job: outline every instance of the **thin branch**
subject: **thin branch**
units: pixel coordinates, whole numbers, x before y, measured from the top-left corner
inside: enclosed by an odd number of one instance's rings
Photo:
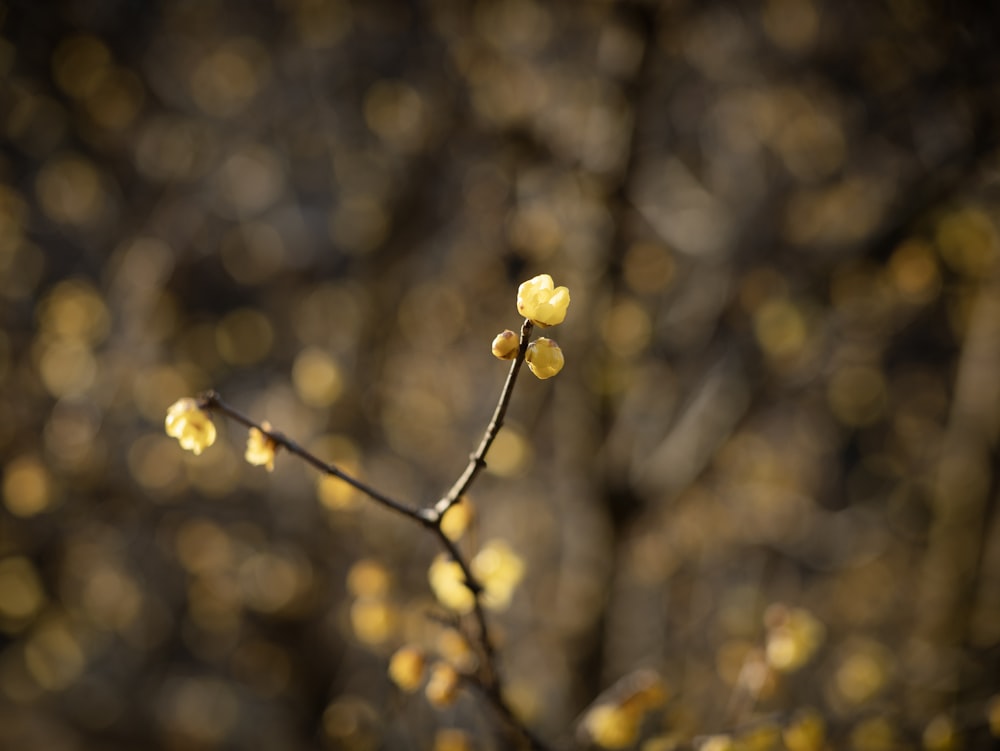
[[[485,675],[461,675],[462,680],[481,694],[507,726],[507,729],[526,742],[532,751],[551,751],[552,747],[549,746],[520,721],[504,697],[495,662],[496,654],[488,633],[483,631],[485,624],[485,614],[481,604],[481,598],[477,595],[474,605],[476,618],[480,629],[478,642],[472,640],[457,620],[434,613],[428,613],[427,618],[446,627],[457,631],[470,649],[482,648],[487,671]],[[463,559],[455,558],[461,564]]]
[[[210,391],[198,396],[199,408],[219,413],[246,427],[258,430],[274,444],[299,457],[321,472],[338,478],[389,510],[406,517],[433,531],[446,552],[460,567],[467,587],[473,593],[473,613],[478,629],[478,644],[482,651],[483,665],[479,677],[468,677],[470,683],[479,689],[512,730],[523,738],[533,751],[548,751],[548,747],[520,722],[504,698],[496,660],[496,653],[482,602],[483,586],[474,575],[470,565],[457,546],[444,532],[441,525],[444,514],[460,500],[486,465],[485,458],[503,424],[517,378],[524,361],[533,327],[531,319],[525,319],[521,328],[518,352],[510,368],[495,410],[477,449],[470,457],[468,465],[446,494],[431,508],[414,508],[386,495],[329,463],[325,462],[282,433],[265,427],[226,403],[217,391]]]
[[[320,471],[338,478],[366,495],[373,500],[391,510],[427,526],[428,522],[421,510],[410,507],[388,496],[341,470],[337,467],[320,459],[300,445],[280,432],[264,427],[226,403],[216,391],[210,391],[198,396],[199,407],[207,411],[214,411],[224,415],[248,428],[253,428],[259,431],[278,446],[299,457]]]
[[[494,708],[502,718],[508,727],[518,734],[528,745],[531,751],[551,751],[551,747],[520,722],[506,702],[489,687],[473,679],[466,677],[466,683],[479,691]]]
[[[496,652],[490,632],[482,602],[482,587],[454,543],[441,528],[441,520],[446,512],[460,500],[486,465],[485,458],[503,424],[517,378],[523,364],[533,327],[531,319],[525,319],[521,328],[518,352],[512,363],[492,417],[477,449],[471,456],[465,469],[448,491],[432,508],[423,510],[425,517],[431,524],[440,541],[460,567],[466,580],[466,585],[474,594],[473,611],[479,632],[479,645],[483,652],[484,672],[479,680],[472,681],[507,724],[526,741],[533,751],[548,751],[548,747],[526,727],[522,724],[504,698],[496,660]]]
[[[518,353],[511,366],[492,418],[478,448],[470,457],[469,463],[450,489],[435,505],[434,510],[439,516],[443,516],[445,512],[458,502],[462,495],[466,493],[480,471],[486,467],[485,457],[502,426],[511,398],[516,380],[524,361],[533,325],[531,319],[525,319],[521,329]]]

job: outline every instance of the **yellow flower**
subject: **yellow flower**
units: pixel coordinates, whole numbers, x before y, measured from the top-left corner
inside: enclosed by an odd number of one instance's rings
[[[479,551],[470,564],[473,573],[483,586],[482,603],[493,610],[503,610],[509,607],[515,589],[523,577],[524,565],[520,557],[502,540],[491,540]]]
[[[442,553],[435,558],[430,567],[428,573],[429,582],[434,593],[439,602],[451,611],[461,614],[471,613],[476,599],[470,589],[466,586],[464,574],[459,563]]]
[[[496,336],[492,343],[492,352],[495,357],[502,360],[511,360],[516,358],[519,348],[519,338],[512,330],[505,330]]]
[[[199,455],[206,448],[214,443],[216,436],[216,429],[208,414],[199,408],[197,401],[189,396],[178,400],[169,408],[165,421],[165,430],[169,436],[177,438],[183,449],[192,451],[195,455]]]
[[[246,461],[255,466],[265,466],[268,472],[273,472],[277,444],[268,435],[254,427],[250,427],[245,456]],[[261,425],[265,431],[270,431],[272,427],[269,422],[263,421]]]
[[[523,577],[524,565],[520,557],[503,540],[491,540],[479,551],[470,563],[471,571],[483,588],[482,601],[485,606],[495,610],[503,610],[509,606],[515,589]],[[443,552],[437,556],[430,566],[428,575],[432,590],[440,603],[453,612],[463,614],[471,612],[475,603],[475,597],[467,585],[461,566]]]
[[[425,689],[425,695],[432,705],[443,708],[452,705],[456,700],[460,683],[460,676],[452,666],[443,662],[437,662],[432,666],[429,679]]]
[[[565,318],[571,295],[565,286],[555,287],[551,275],[543,274],[521,284],[518,289],[517,302],[517,308],[520,313],[538,326],[545,327],[561,324]]]
[[[642,715],[627,708],[612,704],[598,704],[589,709],[582,720],[581,727],[582,733],[598,746],[605,749],[623,749],[632,746],[638,738]]]
[[[527,346],[526,360],[532,373],[540,379],[547,379],[559,373],[564,366],[564,357],[558,344],[549,338],[541,337]]]
[[[390,678],[399,688],[408,693],[415,692],[420,686],[424,678],[426,660],[423,652],[416,647],[407,645],[402,647],[395,652],[390,660],[388,671]]]
[[[460,539],[474,519],[475,512],[469,499],[463,496],[459,502],[451,506],[445,513],[441,519],[441,529],[449,539],[456,541]]]

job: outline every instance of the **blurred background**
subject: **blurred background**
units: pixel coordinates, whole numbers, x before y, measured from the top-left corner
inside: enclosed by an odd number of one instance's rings
[[[488,353],[494,334],[520,325],[514,305],[518,282],[545,272],[573,293],[567,323],[549,331],[565,352],[566,370],[546,383],[524,374],[485,473],[468,499],[476,518],[461,544],[467,552],[501,538],[523,562],[525,575],[507,610],[491,614],[511,703],[545,739],[569,745],[585,708],[620,677],[648,668],[662,676],[667,697],[627,741],[649,751],[687,746],[717,732],[797,751],[795,729],[824,721],[832,748],[983,748],[1000,722],[1000,518],[997,512],[1000,411],[1000,54],[991,4],[910,0],[582,1],[342,0],[28,0],[0,3],[0,747],[7,749],[503,749],[490,710],[470,696],[441,711],[391,686],[384,672],[389,654],[406,642],[446,651],[427,577],[434,539],[282,454],[272,475],[243,461],[246,431],[220,420],[217,444],[196,458],[162,432],[168,405],[206,388],[409,504],[432,504],[461,471],[488,421],[507,370]]]

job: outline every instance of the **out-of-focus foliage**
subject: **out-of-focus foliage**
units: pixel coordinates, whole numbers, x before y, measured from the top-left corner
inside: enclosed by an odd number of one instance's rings
[[[322,0],[17,0],[0,4],[0,748],[501,749],[492,714],[453,681],[476,658],[435,601],[427,577],[436,542],[279,451],[272,474],[245,463],[246,431],[220,422],[216,443],[195,458],[162,431],[168,406],[207,387],[384,491],[414,503],[433,504],[462,468],[489,418],[506,370],[488,351],[496,331],[517,327],[516,285],[544,271],[572,290],[573,306],[558,335],[566,366],[551,382],[522,378],[473,499],[477,513],[458,544],[471,554],[500,538],[524,568],[492,618],[510,702],[543,738],[646,748],[815,748],[980,747],[1000,726],[1000,448],[1000,251],[997,135],[1000,131],[1000,33],[992,4],[892,0],[608,1]],[[385,669],[402,644],[438,656],[425,694],[399,691]],[[608,689],[653,671],[663,695]]]

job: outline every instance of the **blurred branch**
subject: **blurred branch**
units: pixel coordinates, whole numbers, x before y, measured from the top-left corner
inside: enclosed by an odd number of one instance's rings
[[[1000,385],[996,375],[1000,367],[1000,266],[977,293],[958,363],[950,415],[934,474],[932,521],[921,584],[917,624],[924,637],[949,645],[970,638],[976,599],[976,580],[982,565],[983,548],[988,544],[990,497],[995,491],[995,480],[991,482],[990,466],[994,459],[992,448],[1000,431]]]

